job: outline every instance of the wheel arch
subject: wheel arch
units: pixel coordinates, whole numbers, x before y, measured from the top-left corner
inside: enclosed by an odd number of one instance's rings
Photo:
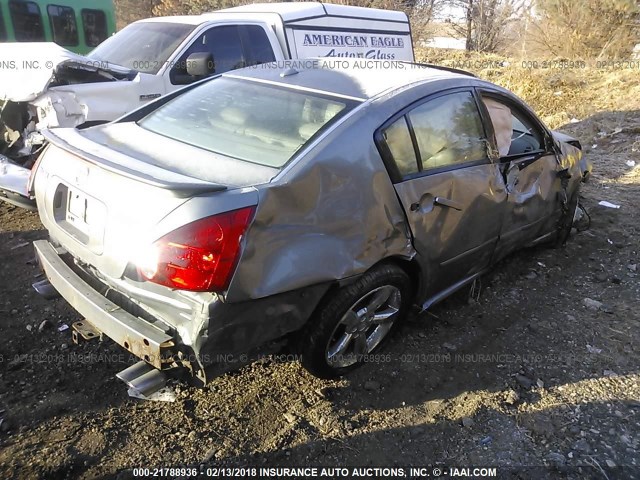
[[[399,256],[391,256],[375,264],[372,268],[374,268],[379,265],[387,263],[395,264],[404,270],[411,279],[412,289],[411,300],[412,304],[415,304],[422,289],[423,283],[423,273],[419,264],[415,258],[410,258]]]
[[[377,262],[364,272],[357,275],[334,281],[317,304],[316,309],[320,308],[324,301],[339,289],[357,281],[361,277],[373,269],[385,264],[393,264],[402,268],[409,277],[412,284],[412,305],[418,300],[419,294],[422,290],[424,279],[422,270],[416,259],[397,255],[395,255],[383,259]]]

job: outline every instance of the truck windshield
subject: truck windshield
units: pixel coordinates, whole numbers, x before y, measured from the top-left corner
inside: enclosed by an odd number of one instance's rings
[[[107,39],[91,52],[88,57],[93,59],[111,63],[144,73],[156,74],[167,61],[171,55],[177,48],[194,29],[194,25],[181,24],[168,22],[138,22],[130,25]]]
[[[357,102],[340,98],[245,80],[219,77],[176,97],[138,122],[142,128],[191,145],[216,153],[265,166],[280,168],[299,150],[316,135],[350,110]]]

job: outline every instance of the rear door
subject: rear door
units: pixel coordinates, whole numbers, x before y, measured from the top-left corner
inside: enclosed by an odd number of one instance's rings
[[[558,163],[552,142],[539,120],[511,99],[494,91],[481,91],[482,109],[495,146],[499,153],[501,168],[508,196],[496,259],[502,258],[519,247],[553,233],[561,213],[561,201],[562,187]]]
[[[477,100],[472,89],[455,89],[426,98],[404,110],[391,119],[376,132],[378,145],[393,179],[398,197],[403,205],[413,235],[414,245],[427,280],[425,285],[426,295],[430,297],[481,271],[489,265],[501,228],[502,210],[506,201],[506,194],[498,165],[490,160],[487,153],[487,139],[480,115]]]

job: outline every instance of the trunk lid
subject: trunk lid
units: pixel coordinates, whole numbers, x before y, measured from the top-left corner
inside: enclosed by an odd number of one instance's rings
[[[150,164],[91,141],[80,131],[73,129],[57,129],[44,132],[50,145],[43,154],[35,176],[34,184],[40,217],[51,236],[76,258],[95,267],[112,278],[120,278],[129,263],[144,251],[155,240],[166,233],[161,225],[162,220],[194,196],[226,190],[226,186],[194,178]]]

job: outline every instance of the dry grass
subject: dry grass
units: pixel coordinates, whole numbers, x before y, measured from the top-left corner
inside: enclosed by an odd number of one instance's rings
[[[601,67],[594,61],[579,65],[563,64],[557,61],[540,59],[527,61],[484,54],[467,54],[463,52],[418,48],[416,54],[416,61],[433,63],[465,69],[484,79],[494,82],[514,92],[529,104],[551,128],[557,128],[570,123],[573,119],[582,120],[602,112],[623,112],[640,111],[640,60],[630,64],[617,65],[606,68]]]

